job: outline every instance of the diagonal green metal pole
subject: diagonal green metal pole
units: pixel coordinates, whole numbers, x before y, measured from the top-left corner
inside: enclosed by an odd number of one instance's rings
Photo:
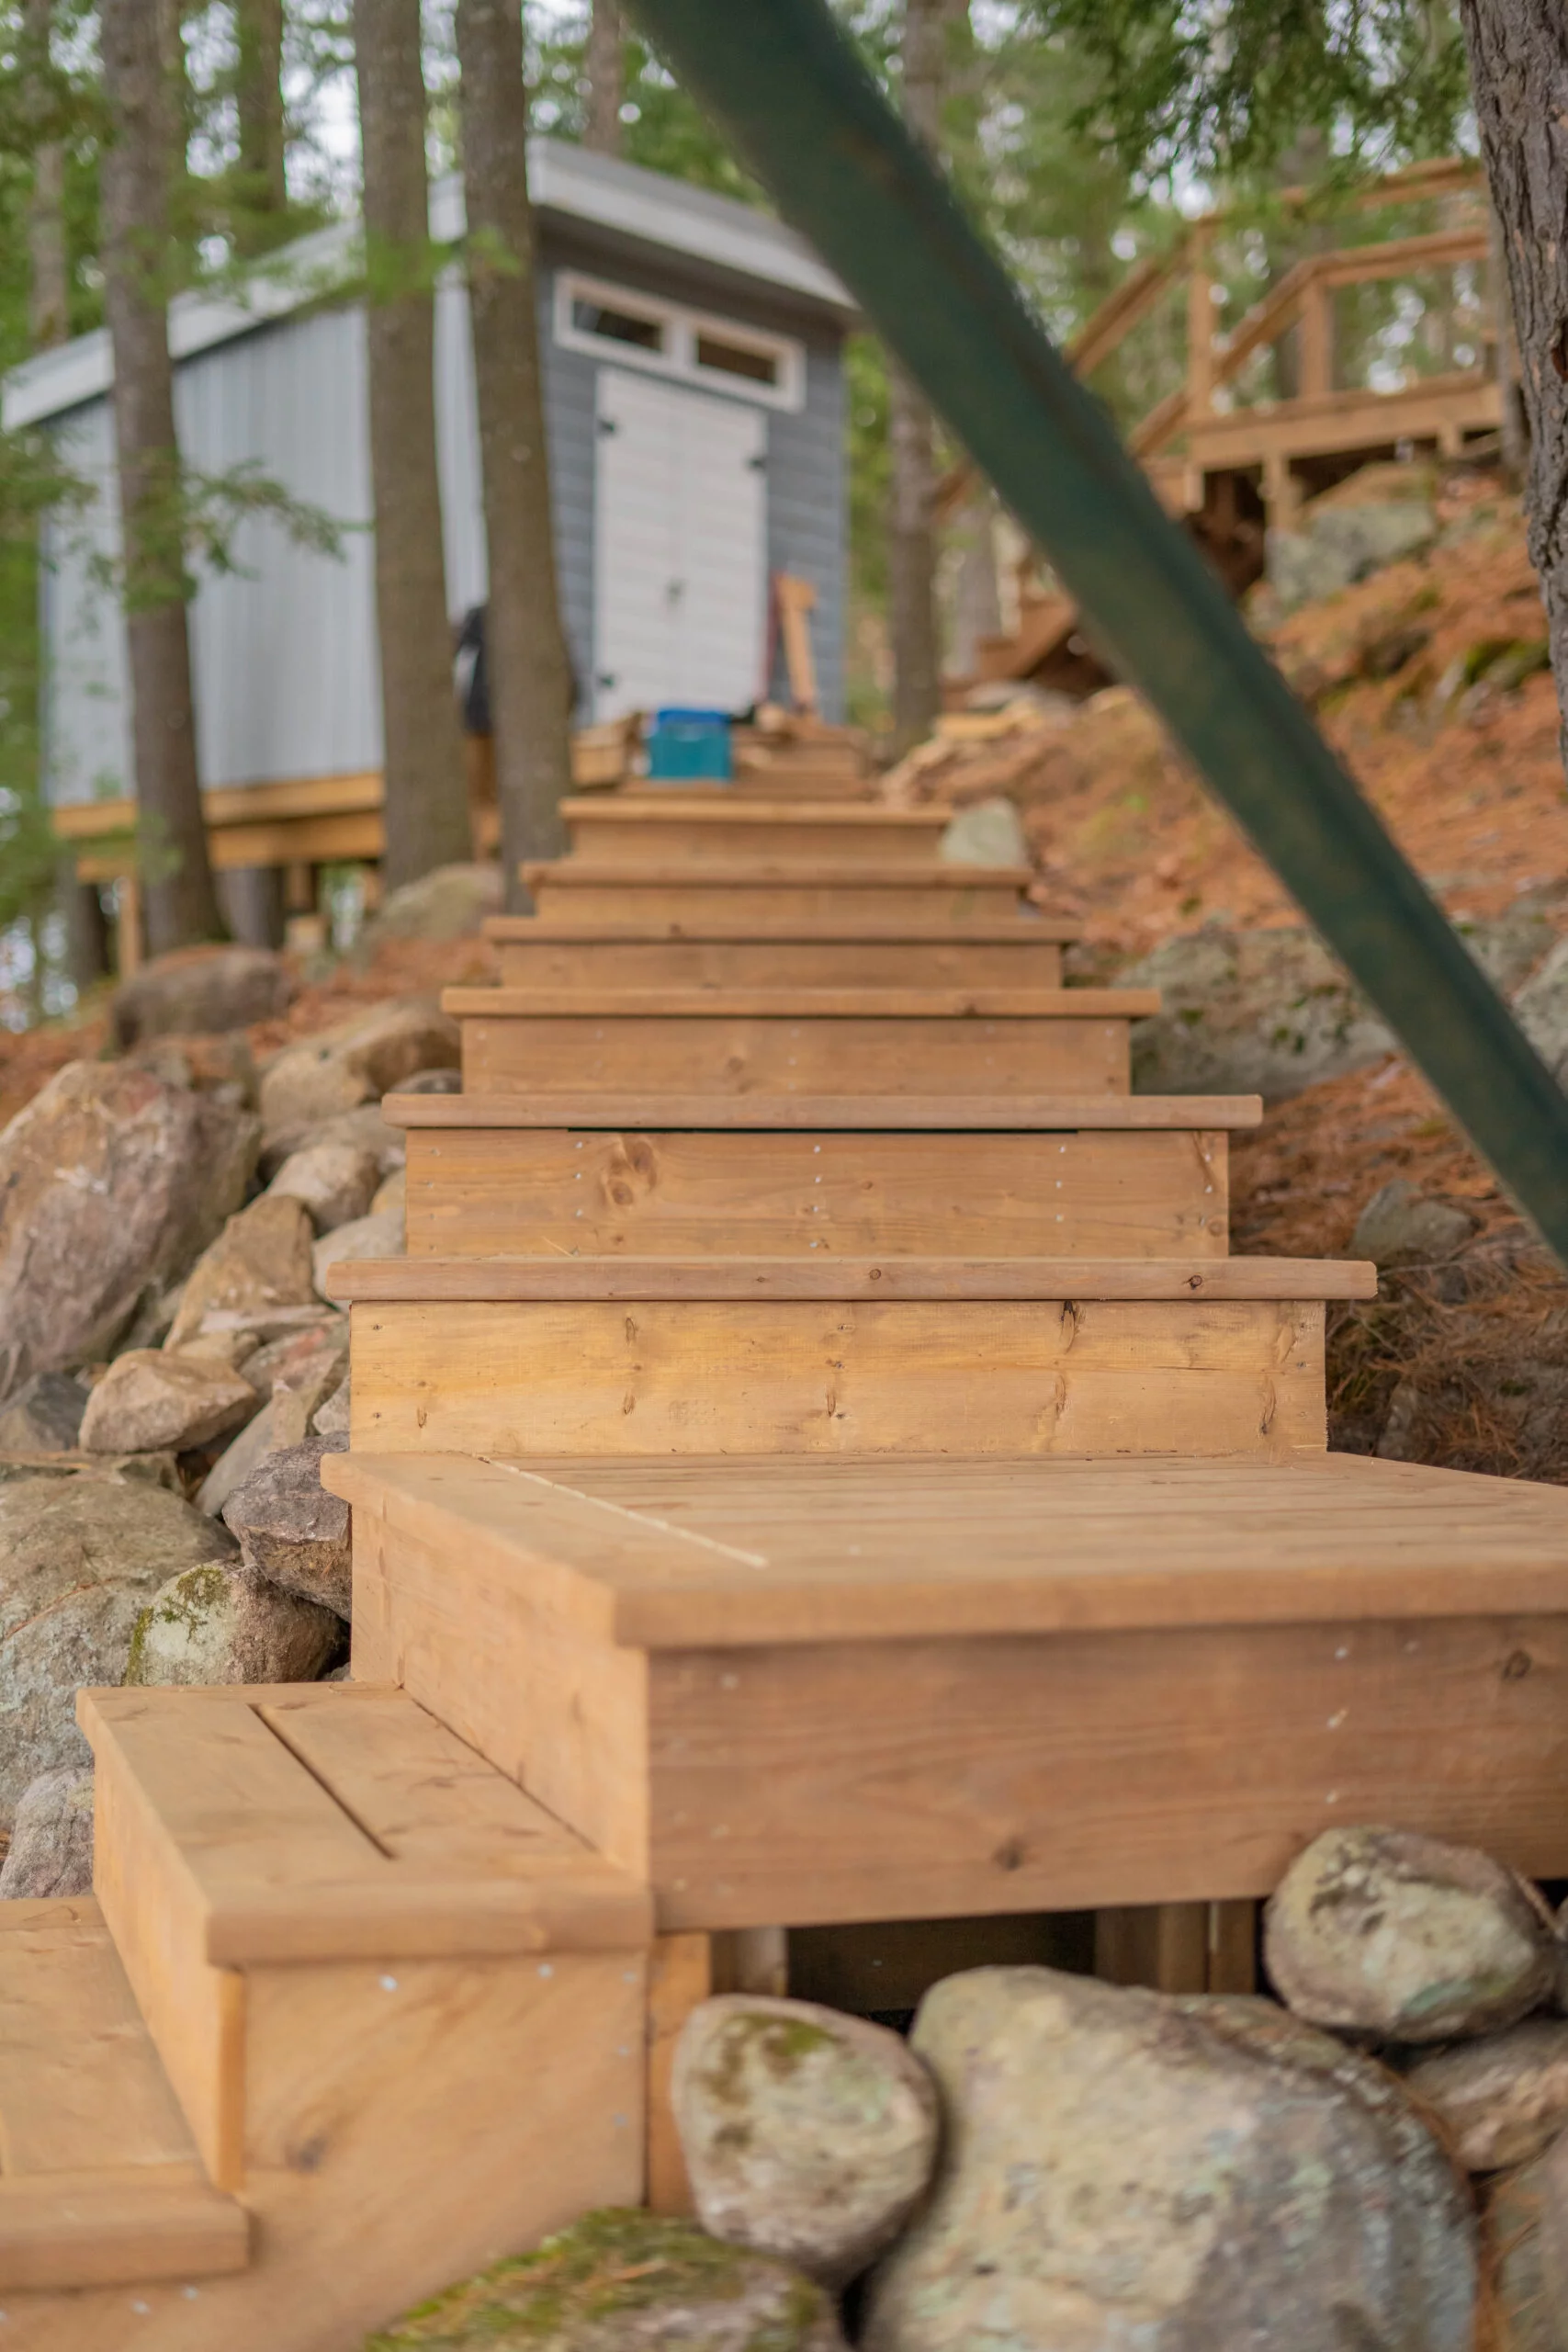
[[[1076,381],[1003,267],[970,224],[939,171],[906,131],[820,0],[628,0],[631,14],[780,205],[852,290],[873,324],[1050,559],[1121,673],[1137,684],[1564,1263],[1568,1265],[1568,1101],[1301,706],[1254,641],[1188,536],[1166,516],[1099,402]]]

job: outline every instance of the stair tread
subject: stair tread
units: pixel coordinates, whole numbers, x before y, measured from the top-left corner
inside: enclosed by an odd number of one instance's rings
[[[443,1010],[457,1017],[647,1017],[901,1020],[970,1019],[1145,1018],[1159,1013],[1161,1000],[1158,990],[1075,988],[802,988],[788,986],[768,989],[711,986],[612,988],[489,985],[448,988],[442,992]]]
[[[191,1690],[104,1690],[79,1694],[78,1716],[97,1754],[111,1748],[165,1839],[174,1844],[203,1918],[203,1957],[212,1963],[437,1957],[466,1953],[628,1949],[643,1941],[649,1926],[646,1894],[400,1690],[326,1684]]]
[[[919,947],[937,940],[953,944],[1073,943],[1082,937],[1082,923],[1064,917],[1044,915],[1029,903],[1001,917],[936,916],[924,920],[904,913],[885,917],[881,923],[829,915],[770,920],[765,906],[744,917],[708,916],[697,921],[634,914],[592,917],[556,912],[486,918],[481,927],[484,937],[497,943],[540,940],[561,944],[680,940],[750,942],[773,938],[818,944],[873,942]]]
[[[208,2184],[188,2127],[162,2067],[96,1902],[85,1897],[0,1905],[0,2284],[6,2290],[123,2282],[237,2269],[246,2261],[247,2226],[243,2209]]]
[[[521,1464],[461,1456],[348,1453],[323,1461],[323,1482],[362,1511],[484,1573],[535,1582],[552,1609],[598,1639],[656,1649],[784,1643],[1476,1616],[1568,1610],[1568,1489],[1333,1453],[1292,1460],[864,1458],[538,1459]]]
[[[729,887],[749,888],[899,888],[908,890],[1024,889],[1036,878],[1030,866],[987,866],[936,861],[931,865],[829,859],[788,861],[759,855],[731,860],[711,859],[698,867],[648,859],[547,860],[525,862],[521,873],[530,888],[541,881],[556,886],[633,885],[641,888]]]
[[[574,796],[562,802],[560,814],[568,822],[649,823],[709,821],[717,826],[819,823],[829,826],[873,825],[891,831],[926,831],[940,835],[951,820],[951,810],[940,808],[902,808],[872,802],[853,803],[755,797],[738,799],[714,795],[694,795],[660,785],[660,790],[629,802],[618,793],[600,797]]]
[[[1021,1097],[886,1095],[715,1095],[522,1093],[499,1095],[389,1093],[381,1102],[382,1117],[401,1127],[547,1128],[682,1130],[747,1129],[980,1132],[1072,1132],[1081,1130],[1186,1130],[1253,1128],[1262,1122],[1260,1095]]]
[[[343,1260],[329,1268],[326,1278],[333,1299],[357,1303],[558,1300],[830,1300],[882,1302],[953,1299],[1009,1301],[1309,1300],[1376,1297],[1377,1268],[1367,1261],[1235,1257],[1168,1259],[858,1257],[825,1252],[818,1258],[793,1257],[418,1258]]]

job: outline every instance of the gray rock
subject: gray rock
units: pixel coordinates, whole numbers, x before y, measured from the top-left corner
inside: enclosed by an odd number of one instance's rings
[[[1421,2060],[1404,2075],[1407,2086],[1423,2106],[1436,2115],[1455,2157],[1473,2174],[1498,2171],[1531,2162],[1568,2126],[1568,2023],[1553,2018],[1530,2018],[1500,2034],[1438,2052]]]
[[[242,1031],[225,1035],[172,1035],[152,1037],[128,1049],[128,1061],[164,1079],[166,1082],[187,1090],[213,1093],[231,1104],[254,1112],[257,1105],[257,1072],[248,1042]]]
[[[317,1125],[378,1100],[404,1077],[438,1065],[458,1066],[460,1056],[457,1024],[433,1004],[419,1000],[387,1003],[353,1022],[286,1048],[263,1069],[260,1089],[261,1112],[267,1136]]]
[[[0,1874],[0,1900],[60,1898],[84,1895],[91,1891],[94,1851],[94,1775],[91,1767],[65,1766],[41,1774],[28,1784],[17,1804],[9,1847]]]
[[[270,1178],[293,1152],[321,1143],[347,1142],[368,1149],[376,1159],[382,1176],[403,1165],[406,1159],[406,1133],[384,1119],[377,1103],[373,1102],[324,1120],[310,1120],[273,1128],[264,1139],[261,1155],[262,1172]]]
[[[214,1464],[196,1498],[199,1509],[217,1514],[268,1453],[302,1442],[311,1431],[314,1416],[344,1380],[348,1351],[347,1317],[337,1316],[325,1327],[301,1332],[263,1347],[246,1364],[246,1375],[268,1400]]]
[[[1477,2292],[1473,2227],[1463,2184],[1391,2075],[1261,2001],[1170,1998],[1037,1968],[986,1968],[939,1982],[922,2002],[911,2046],[936,2075],[943,2117],[943,2151],[932,2193],[874,2278],[863,2345],[871,2352],[1470,2352]]]
[[[375,2338],[376,2352],[846,2352],[836,2313],[825,2291],[776,2259],[722,2245],[687,2222],[613,2209],[592,2212],[533,2252],[502,2262],[439,2295]]]
[[[313,1262],[315,1286],[320,1296],[328,1299],[333,1298],[333,1268],[351,1261],[400,1257],[406,1254],[406,1229],[403,1213],[399,1208],[367,1216],[322,1237],[315,1245]]]
[[[1549,2153],[1485,2184],[1484,2225],[1492,2279],[1488,2330],[1477,2337],[1487,2352],[1568,2352],[1568,2282],[1562,2260],[1561,2217],[1551,2214],[1552,2203],[1566,2188]]]
[[[224,1529],[152,1483],[101,1476],[28,1478],[0,1485],[0,1827],[8,1822],[25,1786],[42,1771],[85,1762],[87,1751],[74,1723],[74,1695],[82,1685],[118,1684],[124,1677],[135,1620],[161,1586],[181,1570],[233,1555],[233,1541]]]
[[[117,989],[110,1008],[110,1029],[121,1051],[149,1037],[235,1030],[281,1015],[293,999],[296,985],[282,957],[270,950],[237,945],[183,948],[152,959]]]
[[[344,1140],[315,1143],[289,1155],[267,1188],[268,1196],[296,1198],[307,1208],[317,1234],[323,1234],[367,1214],[380,1177],[377,1157],[364,1145]]]
[[[243,1199],[255,1159],[259,1134],[252,1115],[122,1065],[72,1063],[61,1069],[0,1136],[0,1402],[34,1374],[106,1357],[145,1296],[180,1277]]]
[[[862,2272],[896,2235],[929,2184],[936,2154],[938,2119],[932,2081],[898,2036],[863,2019],[810,2003],[736,1994],[710,1999],[694,2009],[681,2034],[673,2066],[672,2105],[699,2220],[714,2236],[788,2260],[829,2288],[841,2288]]]
[[[344,1624],[338,1614],[243,1568],[215,1565],[187,1570],[165,1584],[154,1596],[134,1626],[125,1679],[128,1684],[152,1686],[226,1685],[316,1680],[333,1663],[344,1646]]]
[[[400,1218],[406,1217],[406,1168],[400,1168],[386,1177],[379,1185],[371,1203],[369,1214],[375,1216],[395,1215]]]
[[[348,1505],[321,1487],[319,1468],[324,1453],[347,1450],[344,1439],[315,1437],[268,1454],[223,1507],[223,1521],[239,1541],[245,1566],[288,1590],[321,1603],[347,1622],[352,1612],[350,1518]]]
[[[396,1091],[399,1094],[431,1095],[441,1096],[457,1094],[462,1091],[462,1078],[460,1069],[453,1067],[439,1067],[415,1073],[399,1081]]]
[[[194,1498],[199,1510],[211,1516],[220,1516],[231,1498],[271,1453],[303,1442],[310,1431],[310,1418],[299,1396],[285,1387],[277,1389],[213,1464]]]
[[[264,1195],[226,1223],[224,1230],[203,1254],[188,1278],[165,1343],[171,1349],[201,1334],[209,1317],[221,1312],[232,1318],[230,1328],[254,1327],[268,1309],[309,1306],[314,1303],[310,1254],[313,1236],[309,1213],[299,1200]]]
[[[1132,1034],[1134,1091],[1145,1092],[1259,1092],[1271,1102],[1284,1099],[1316,1082],[1376,1060],[1393,1049],[1393,1035],[1369,1010],[1314,934],[1299,925],[1241,932],[1216,922],[1170,939],[1118,976],[1118,985],[1159,989],[1163,1001],[1161,1013],[1134,1023]]]
[[[1476,1228],[1476,1220],[1458,1205],[1424,1195],[1410,1180],[1399,1177],[1382,1185],[1365,1204],[1358,1219],[1351,1245],[1352,1257],[1372,1260],[1380,1268],[1418,1263],[1427,1264],[1450,1257],[1471,1238]]]
[[[1267,539],[1267,573],[1283,611],[1332,595],[1386,565],[1431,547],[1438,533],[1435,509],[1425,499],[1403,498],[1305,512],[1303,528],[1296,532],[1269,531]]]
[[[1470,2038],[1508,2027],[1550,1998],[1555,1984],[1558,1951],[1550,1915],[1531,1887],[1483,1852],[1404,1830],[1357,1826],[1324,1833],[1304,1849],[1281,1880],[1265,1912],[1265,1955],[1270,1979],[1293,2012],[1315,2024],[1409,2044]]]
[[[96,1482],[127,1480],[158,1487],[172,1494],[183,1497],[185,1488],[177,1456],[167,1449],[151,1453],[99,1456],[78,1452],[46,1456],[0,1457],[0,1483],[90,1478]]]
[[[25,1455],[70,1452],[78,1446],[82,1421],[87,1401],[87,1391],[73,1375],[54,1372],[37,1374],[24,1385],[0,1412],[0,1453]]]
[[[389,893],[366,930],[365,942],[371,950],[386,940],[423,940],[441,943],[478,936],[487,918],[503,911],[504,888],[499,864],[455,864],[439,868]]]
[[[1568,1084],[1568,937],[1555,944],[1533,976],[1518,990],[1514,1001],[1514,1010],[1522,1028],[1561,1084]]]
[[[254,1416],[260,1399],[244,1375],[204,1356],[164,1350],[141,1350],[119,1355],[93,1388],[82,1423],[81,1446],[88,1453],[125,1453],[167,1449],[178,1453],[205,1445]]]
[[[945,861],[985,867],[1026,866],[1032,862],[1021,819],[1012,800],[998,796],[956,810],[939,839],[939,856]]]
[[[347,1435],[351,1423],[351,1396],[352,1377],[349,1374],[312,1416],[310,1427],[313,1432],[321,1436]]]

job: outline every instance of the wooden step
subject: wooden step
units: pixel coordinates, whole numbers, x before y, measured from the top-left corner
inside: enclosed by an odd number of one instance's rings
[[[818,866],[826,860],[903,866],[933,863],[951,812],[939,808],[897,809],[864,804],[700,796],[660,792],[629,800],[621,796],[570,799],[561,805],[574,859],[596,864],[664,860],[704,865],[760,854],[783,865]]]
[[[680,1132],[701,1126],[716,1131],[889,1133],[908,1132],[1062,1134],[1083,1130],[1154,1132],[1255,1129],[1262,1121],[1262,1098],[1257,1095],[1092,1095],[942,1096],[856,1094],[710,1096],[637,1091],[622,1094],[517,1091],[502,1095],[388,1093],[380,1105],[387,1121],[409,1129],[574,1127]]]
[[[851,922],[831,912],[815,919],[778,917],[766,895],[751,890],[739,913],[733,901],[697,925],[685,925],[660,914],[585,915],[570,900],[552,912],[485,918],[482,934],[494,944],[540,939],[570,944],[687,939],[723,943],[776,940],[823,944],[870,941],[926,946],[940,942],[1004,944],[1043,940],[1064,944],[1082,937],[1081,922],[1047,913],[1027,899],[998,911],[955,914],[943,899],[924,892],[919,904],[906,911],[881,910],[881,921],[871,917]]]
[[[777,1255],[826,1250],[853,1256],[1095,1257],[1224,1256],[1228,1238],[1228,1135],[1223,1130],[1114,1128],[1102,1132],[874,1132],[803,1128],[784,1132],[698,1125],[685,1131],[540,1124],[537,1108],[530,1125],[418,1125],[407,1133],[407,1237],[411,1257]]]
[[[0,1903],[0,2290],[6,2294],[168,2280],[189,2281],[243,2270],[248,2262],[249,2222],[242,2206],[209,2185],[189,2129],[170,2087],[96,1900],[72,1899]]]
[[[803,1253],[791,1259],[407,1259],[339,1264],[333,1292],[353,1304],[352,1443],[365,1449],[643,1456],[674,1453],[1246,1454],[1281,1459],[1325,1447],[1324,1299],[1375,1291],[1371,1267],[1280,1261],[853,1260]]]
[[[254,2262],[247,2275],[141,2289],[131,2318],[123,2292],[6,2295],[4,2341],[30,2352],[120,2352],[135,2342],[179,2352],[347,2352],[421,2297],[605,2202],[637,2202],[643,2184],[644,2021],[649,1901],[640,1884],[597,1855],[403,1691],[351,1685],[84,1692],[78,1709],[96,1759],[96,1868],[103,1915],[209,2177],[242,2191],[254,2225]]]
[[[822,861],[814,871],[758,858],[726,865],[709,863],[695,878],[689,865],[660,865],[649,859],[585,862],[570,859],[523,867],[523,877],[543,915],[569,909],[575,920],[654,921],[707,929],[714,921],[735,921],[746,900],[766,907],[769,923],[789,928],[802,922],[898,926],[910,920],[995,922],[1019,911],[1032,874],[1026,868],[981,868],[935,863],[929,868]]]
[[[326,1458],[323,1479],[354,1504],[356,1671],[395,1677],[604,1850],[651,1883],[665,1929],[787,1925],[1258,1897],[1306,1842],[1332,1824],[1372,1819],[1479,1844],[1536,1878],[1568,1876],[1568,1490],[1328,1453],[1295,1462],[1127,1460],[490,1459],[355,1453]]]
[[[542,929],[498,941],[497,956],[502,986],[520,988],[691,989],[870,988],[1058,988],[1062,979],[1060,944],[1018,926],[1019,937],[969,942],[852,939],[754,938],[743,940],[591,937],[566,939]]]
[[[1156,991],[1082,989],[1006,991],[873,990],[589,992],[458,988],[445,991],[444,1007],[461,1022],[464,1090],[476,1094],[559,1088],[717,1092],[1040,1093],[1130,1091],[1129,1023],[1158,1010]]]

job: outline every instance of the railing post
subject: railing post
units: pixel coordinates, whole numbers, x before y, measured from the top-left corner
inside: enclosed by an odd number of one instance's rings
[[[1314,274],[1305,290],[1300,322],[1299,365],[1299,390],[1302,397],[1326,396],[1333,390],[1334,323],[1332,288],[1319,276]]]
[[[1213,300],[1210,253],[1211,232],[1202,224],[1191,232],[1188,270],[1187,340],[1188,418],[1202,417],[1212,411],[1214,368],[1213,344],[1215,308]]]

